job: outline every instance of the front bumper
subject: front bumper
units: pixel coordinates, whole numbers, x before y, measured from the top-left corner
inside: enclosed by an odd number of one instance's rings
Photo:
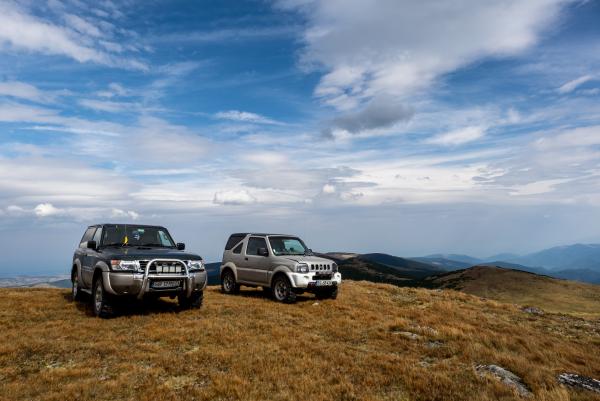
[[[288,276],[293,287],[308,290],[316,289],[321,288],[327,288],[325,287],[320,287],[316,286],[317,280],[319,279],[315,278],[316,272],[302,273],[289,272]],[[340,272],[335,272],[337,273],[332,273],[331,280],[334,286],[339,286],[342,281],[342,277]]]
[[[152,293],[160,296],[161,294],[168,295],[175,293],[183,293],[189,298],[193,293],[204,290],[207,284],[207,275],[206,270],[190,272],[186,271],[185,274],[150,274],[147,268],[144,273],[126,272],[103,272],[103,280],[106,291],[113,295],[127,295],[134,296],[140,299],[144,297],[144,295]],[[181,280],[182,285],[178,288],[153,289],[151,284],[154,280]]]

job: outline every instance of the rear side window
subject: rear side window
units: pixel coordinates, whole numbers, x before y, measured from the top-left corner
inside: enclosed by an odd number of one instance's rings
[[[94,235],[94,233],[96,229],[96,227],[89,227],[85,232],[80,242],[80,247],[85,247],[87,241],[91,241]]]
[[[228,240],[225,247],[225,250],[230,250],[237,244],[246,236],[244,235],[231,235]]]
[[[251,237],[248,242],[246,253],[248,255],[259,255],[258,252],[258,248],[263,248],[267,249],[267,246],[265,238],[257,237]]]
[[[239,245],[234,248],[232,252],[235,254],[241,254],[242,249],[243,245],[243,243],[240,243]]]

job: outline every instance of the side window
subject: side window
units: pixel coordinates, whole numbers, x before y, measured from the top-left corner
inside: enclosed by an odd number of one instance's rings
[[[229,250],[231,249],[246,236],[237,234],[235,235],[231,235],[228,240],[225,247],[225,250]]]
[[[85,232],[80,242],[79,248],[80,247],[85,247],[87,241],[91,241],[94,235],[94,233],[96,229],[96,227],[89,227]]]
[[[251,237],[248,241],[248,243],[246,253],[248,255],[258,255],[258,249],[261,248],[267,248],[267,246],[265,238],[257,237]]]
[[[102,229],[100,226],[95,232],[94,236],[93,237],[93,241],[95,241],[98,247],[99,246],[100,246],[101,239]]]
[[[243,245],[243,243],[241,243],[236,247],[234,248],[232,252],[235,254],[241,254],[242,249]]]

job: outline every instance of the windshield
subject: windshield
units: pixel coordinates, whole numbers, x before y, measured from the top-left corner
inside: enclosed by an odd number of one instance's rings
[[[154,227],[130,225],[109,225],[103,227],[102,240],[101,246],[133,246],[158,247],[175,248],[174,242],[166,229],[159,227]]]
[[[269,237],[269,241],[273,252],[276,255],[302,255],[307,254],[308,250],[304,244],[299,238],[295,237]]]

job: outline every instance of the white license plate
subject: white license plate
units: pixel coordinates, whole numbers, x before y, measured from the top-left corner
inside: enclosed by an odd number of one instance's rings
[[[317,280],[316,282],[316,286],[331,286],[333,285],[333,281],[331,280]]]
[[[172,288],[179,287],[180,285],[180,280],[166,280],[164,281],[154,281],[152,284],[152,288],[158,288],[162,289],[167,288]]]

